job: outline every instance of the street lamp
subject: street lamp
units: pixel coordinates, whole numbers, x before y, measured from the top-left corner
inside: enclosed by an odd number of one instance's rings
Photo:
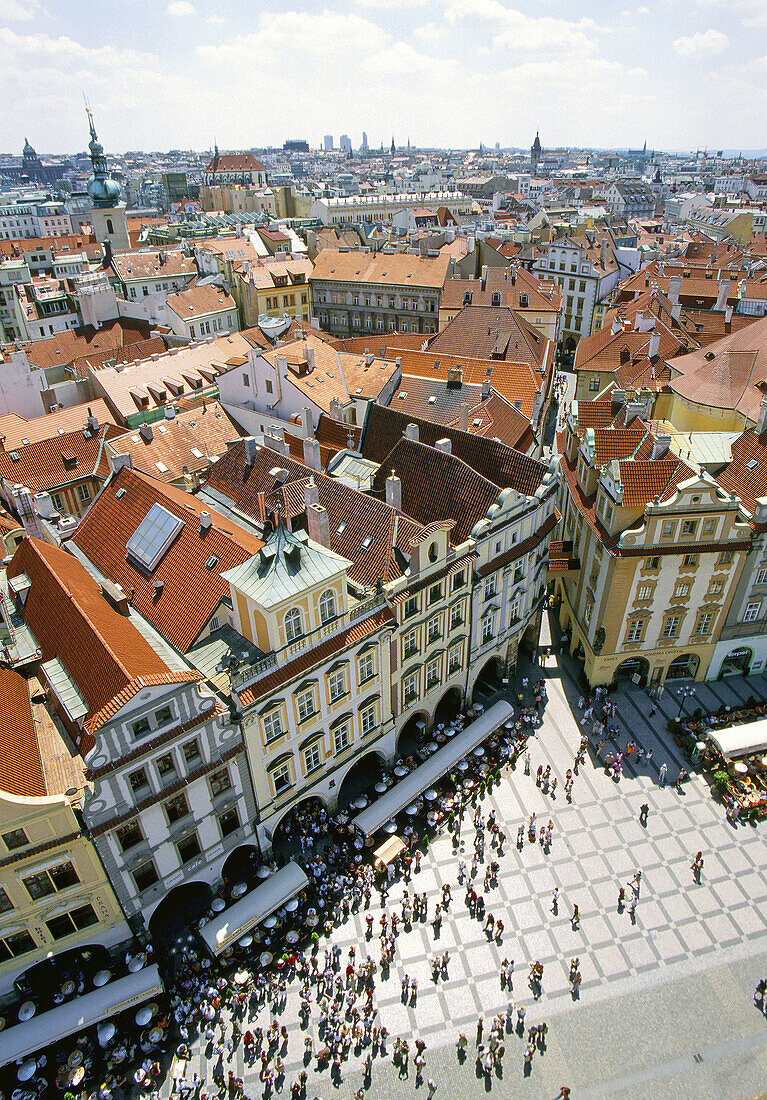
[[[692,686],[688,686],[677,689],[677,694],[680,698],[680,704],[677,719],[678,722],[681,717],[686,700],[696,695],[696,688]]]

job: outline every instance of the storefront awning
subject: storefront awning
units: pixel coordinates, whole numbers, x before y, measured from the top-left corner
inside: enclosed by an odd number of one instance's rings
[[[0,1032],[0,1066],[35,1052],[72,1034],[80,1033],[110,1017],[163,993],[158,967],[153,964],[74,999],[67,1003],[40,1014],[25,1022],[16,1024]]]
[[[199,932],[210,951],[218,955],[243,934],[282,906],[308,885],[309,879],[297,863],[290,862],[254,889],[209,921]]]
[[[747,723],[742,723],[707,733],[710,739],[725,759],[767,752],[767,718]]]
[[[412,802],[425,790],[450,771],[463,758],[513,715],[513,710],[510,704],[504,701],[499,701],[452,739],[354,819],[353,825],[367,837],[376,832]]]
[[[381,864],[384,868],[391,863],[406,849],[406,845],[399,837],[395,835],[386,840],[380,847],[374,850],[373,855],[375,862]]]

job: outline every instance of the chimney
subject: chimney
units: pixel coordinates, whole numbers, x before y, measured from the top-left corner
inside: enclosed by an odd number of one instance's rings
[[[343,420],[342,405],[340,399],[333,397],[330,402],[329,409],[331,418],[339,422]]]
[[[731,325],[733,310],[733,306],[727,305],[724,312],[725,318],[725,331],[730,333],[731,329]]]
[[[451,443],[450,439],[445,437],[440,439],[435,442],[434,447],[438,450],[443,452],[447,454],[451,454]]]
[[[635,314],[634,330],[640,332],[642,331],[643,317],[643,311],[639,310]]]
[[[329,519],[327,510],[319,504],[312,503],[307,509],[308,533],[311,540],[330,550]]]
[[[459,426],[460,430],[465,432],[468,431],[468,426],[469,404],[464,402],[459,406]]]
[[[304,487],[304,503],[307,510],[312,504],[319,504],[319,493],[318,488],[312,476]]]
[[[714,307],[714,311],[719,312],[724,312],[727,307],[727,301],[729,292],[731,287],[731,283],[729,279],[720,279],[718,286],[718,293],[716,303]]]
[[[761,524],[767,523],[767,497],[761,497],[756,499],[753,514],[754,523]]]
[[[481,272],[481,291],[485,292],[486,288],[488,269],[487,265],[483,265]]]
[[[397,511],[401,511],[401,501],[402,497],[401,484],[401,479],[395,475],[394,469],[391,474],[386,480],[386,503]]]
[[[413,441],[419,441],[419,432],[418,425],[410,422],[406,427],[404,433],[404,438]]]
[[[321,454],[319,441],[312,438],[306,438],[303,442],[303,452],[304,464],[317,472],[321,472]]]
[[[99,428],[99,422],[97,417],[93,415],[92,410],[89,406],[88,408],[87,427],[91,432],[97,432]]]
[[[366,350],[364,358],[365,358],[365,364],[367,367],[371,366],[374,360],[374,354]]]
[[[601,240],[600,253],[600,266],[604,269],[606,264],[607,242],[604,236]]]
[[[672,321],[679,325],[681,317],[681,304],[677,302],[673,305],[671,313]]]
[[[308,371],[311,372],[315,369],[315,356],[314,349],[307,346],[304,350],[304,354],[308,367]]]
[[[668,453],[671,443],[671,435],[657,435],[655,438],[651,455],[651,459],[657,459],[661,458]]]
[[[618,389],[614,389],[611,393],[611,402],[614,404],[623,405],[626,401],[626,394],[624,390]]]
[[[623,331],[623,323],[620,317],[617,314],[613,319],[611,327],[611,335],[617,335]]]
[[[648,357],[653,360],[658,354],[660,342],[660,333],[657,331],[653,331],[650,337],[648,348]]]
[[[447,388],[460,388],[462,384],[463,371],[460,365],[455,365],[448,368],[447,375]]]
[[[164,406],[164,415],[165,419],[170,420],[174,419],[176,414],[174,404],[169,403]]]
[[[678,303],[682,280],[681,274],[670,277],[669,284],[668,298],[672,305]]]
[[[149,442],[153,440],[153,430],[150,424],[145,423],[140,426],[139,431],[140,436],[145,440]]]
[[[491,390],[491,378],[487,375],[482,382],[482,400],[486,400],[490,396]]]
[[[132,468],[132,454],[114,454],[108,453],[107,457],[109,466],[112,472],[116,474],[121,469],[124,467]]]
[[[284,429],[273,429],[271,430],[277,434],[264,435],[264,442],[267,447],[287,458],[290,458],[289,446],[284,437]]]
[[[304,437],[307,439],[312,438],[314,430],[312,412],[309,407],[304,407],[302,414],[302,424],[304,432]]]
[[[244,442],[245,464],[248,466],[252,466],[259,447],[255,437],[250,437],[245,437]]]
[[[633,401],[626,404],[625,421],[628,426],[635,417],[643,417],[645,409],[644,403],[640,401]]]
[[[760,435],[767,430],[767,397],[764,397],[760,405],[759,415],[757,423],[757,433]]]

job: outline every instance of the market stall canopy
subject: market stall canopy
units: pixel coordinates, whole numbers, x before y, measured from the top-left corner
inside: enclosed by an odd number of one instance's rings
[[[251,928],[268,917],[308,885],[309,879],[298,864],[290,862],[250,892],[213,918],[201,928],[200,933],[210,951],[218,955]]]
[[[375,862],[385,867],[391,863],[405,850],[406,846],[399,836],[391,836],[378,848],[374,850],[373,854]]]
[[[453,768],[466,755],[513,716],[513,707],[505,701],[499,701],[404,778],[368,808],[355,817],[353,825],[366,836],[370,836],[381,828],[392,818],[412,803],[425,790],[430,787]]]
[[[714,731],[709,733],[709,738],[725,759],[746,756],[758,753],[764,753],[767,749],[767,718],[753,722],[742,723]]]
[[[33,1053],[72,1034],[80,1033],[114,1015],[163,993],[163,988],[157,965],[153,964],[136,973],[120,978],[77,998],[0,1032],[0,1066]]]

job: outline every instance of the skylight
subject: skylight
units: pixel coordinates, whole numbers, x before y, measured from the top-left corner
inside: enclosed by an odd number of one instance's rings
[[[155,503],[128,542],[126,548],[128,554],[150,573],[155,569],[183,526],[183,522],[159,504]]]

